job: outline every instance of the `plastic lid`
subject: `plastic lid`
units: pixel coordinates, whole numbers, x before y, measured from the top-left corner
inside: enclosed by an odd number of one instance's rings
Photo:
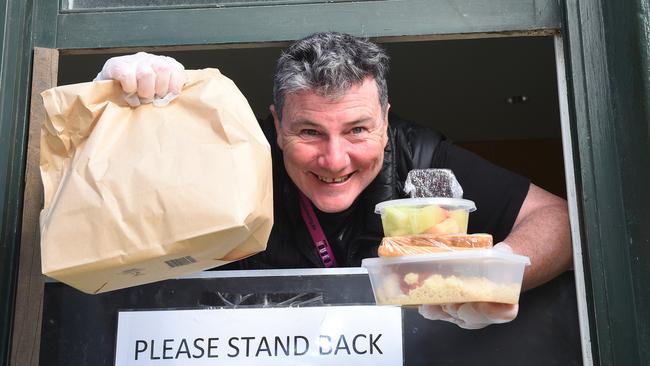
[[[389,206],[402,206],[421,207],[431,205],[437,205],[447,209],[465,209],[469,212],[475,211],[476,207],[474,202],[466,199],[461,199],[438,197],[429,197],[425,198],[411,198],[391,200],[378,203],[375,207],[375,213],[382,213],[385,208]]]
[[[491,249],[481,249],[479,250],[472,250],[454,251],[425,254],[420,254],[392,257],[387,257],[367,258],[362,260],[362,267],[370,267],[397,264],[401,264],[417,262],[428,262],[452,260],[495,259],[522,264],[523,265],[530,265],[530,261],[529,257]]]

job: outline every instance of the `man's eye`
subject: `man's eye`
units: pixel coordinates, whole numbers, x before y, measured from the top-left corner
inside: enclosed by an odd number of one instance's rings
[[[364,130],[364,128],[360,127],[355,127],[351,129],[351,133],[354,134],[361,134]]]
[[[313,129],[303,129],[302,131],[301,129],[301,134],[308,136],[315,136],[319,135],[319,132],[317,130]]]

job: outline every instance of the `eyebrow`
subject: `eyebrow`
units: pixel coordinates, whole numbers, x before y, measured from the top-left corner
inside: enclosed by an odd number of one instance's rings
[[[295,122],[294,121],[294,126],[303,127],[322,127],[321,124],[314,122],[310,120],[299,120]]]
[[[373,118],[372,117],[368,117],[366,118],[365,118],[353,121],[347,122],[343,124],[346,127],[364,124],[369,122],[373,122]]]
[[[299,120],[294,123],[295,126],[304,127],[322,127],[322,124],[308,120]],[[373,120],[374,119],[371,117],[356,120],[343,123],[343,127],[348,127],[362,124],[370,122],[374,121]]]

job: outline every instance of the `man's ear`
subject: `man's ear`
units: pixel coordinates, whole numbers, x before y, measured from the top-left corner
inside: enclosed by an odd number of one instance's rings
[[[384,115],[384,121],[386,129],[388,125],[388,116],[390,108],[391,107],[390,103],[387,103]]]
[[[384,136],[385,140],[384,143],[384,147],[387,145],[388,141],[388,117],[389,113],[390,105],[391,104],[387,103],[384,115],[384,127],[383,125],[384,132]]]
[[[283,149],[283,142],[280,123],[280,120],[274,105],[272,103],[269,107],[269,109],[272,115],[274,120],[274,124],[276,132],[276,141],[281,150]]]

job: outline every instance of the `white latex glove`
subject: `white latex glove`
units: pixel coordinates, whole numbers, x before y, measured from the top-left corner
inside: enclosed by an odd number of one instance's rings
[[[127,102],[132,106],[138,106],[142,104],[152,103],[156,106],[162,106],[166,105],[178,96],[187,79],[183,65],[171,57],[150,54],[143,52],[135,54],[110,58],[104,65],[101,71],[94,80],[116,80],[120,82]]]
[[[444,320],[455,324],[464,329],[478,329],[483,328],[491,324],[497,324],[509,322],[515,319],[519,308],[518,304],[506,304],[486,302],[476,302],[472,303],[466,303],[435,305],[421,305],[418,311],[424,317],[431,320]],[[512,253],[511,247],[505,243],[499,243],[494,246],[493,250],[497,250]]]

